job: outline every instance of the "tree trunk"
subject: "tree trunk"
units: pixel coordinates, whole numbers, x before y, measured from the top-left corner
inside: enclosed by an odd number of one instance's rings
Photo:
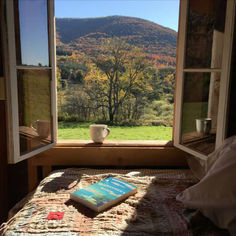
[[[109,121],[112,122],[113,122],[114,116],[112,110],[113,109],[109,107]]]

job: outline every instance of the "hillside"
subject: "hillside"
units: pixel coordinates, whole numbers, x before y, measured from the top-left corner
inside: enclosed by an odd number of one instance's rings
[[[79,50],[83,51],[97,48],[101,40],[105,38],[118,37],[123,39],[128,43],[135,45],[142,49],[144,53],[175,57],[176,43],[176,38],[177,34],[175,31],[152,22],[140,18],[120,16],[107,16],[109,17],[91,18],[57,18],[56,20],[57,40],[58,50]]]
[[[62,121],[99,122],[113,124],[129,124],[133,125],[140,124],[148,125],[153,124],[166,125],[170,126],[172,123],[172,112],[173,102],[176,55],[176,32],[170,29],[146,20],[132,17],[116,16],[81,19],[56,19],[57,39],[57,77],[58,119]]]

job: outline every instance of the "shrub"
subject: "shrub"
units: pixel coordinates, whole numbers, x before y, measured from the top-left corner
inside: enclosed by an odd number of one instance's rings
[[[64,112],[58,112],[58,121],[60,122],[61,121],[65,121],[68,117],[68,113]]]
[[[141,123],[146,125],[165,126],[172,126],[173,114],[173,105],[163,100],[157,100],[155,101],[154,101],[146,107],[144,113],[141,117],[140,119]]]
[[[125,120],[118,123],[120,126],[138,126],[142,124],[141,121],[133,120]]]
[[[79,115],[73,114],[69,116],[64,120],[67,122],[84,122],[84,121]]]

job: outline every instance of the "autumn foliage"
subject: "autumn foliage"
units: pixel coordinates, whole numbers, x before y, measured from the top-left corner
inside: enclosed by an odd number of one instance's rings
[[[156,28],[150,23],[146,22],[142,25],[137,18],[128,18],[129,23],[126,22],[126,27],[116,27],[116,35],[111,36],[104,30],[101,32],[88,32],[90,29],[84,29],[83,32],[74,32],[70,39],[65,40],[65,33],[66,29],[60,34],[63,25],[60,21],[60,28],[57,33],[57,63],[58,95],[58,114],[59,120],[105,122],[124,124],[126,123],[135,124],[172,125],[173,94],[175,71],[175,47],[172,42],[174,33],[170,30],[162,31],[158,25],[159,32],[158,37],[154,33],[152,42],[144,39],[147,38],[147,31],[137,42],[137,32],[134,38],[133,22],[140,23],[145,31],[145,26],[151,37],[150,32],[155,33]],[[120,17],[118,23],[125,25],[125,17]],[[157,37],[165,39],[155,47]],[[103,27],[109,29],[111,22],[107,25]],[[168,44],[168,37],[172,40]],[[139,32],[141,27],[139,24]]]

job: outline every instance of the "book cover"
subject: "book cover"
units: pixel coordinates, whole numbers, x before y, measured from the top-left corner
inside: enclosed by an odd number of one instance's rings
[[[83,204],[95,211],[98,212],[102,211],[111,206],[126,198],[131,195],[136,193],[138,191],[137,190],[136,186],[121,179],[115,177],[109,176],[92,184],[85,187],[77,190],[73,192],[70,194],[70,198]]]

